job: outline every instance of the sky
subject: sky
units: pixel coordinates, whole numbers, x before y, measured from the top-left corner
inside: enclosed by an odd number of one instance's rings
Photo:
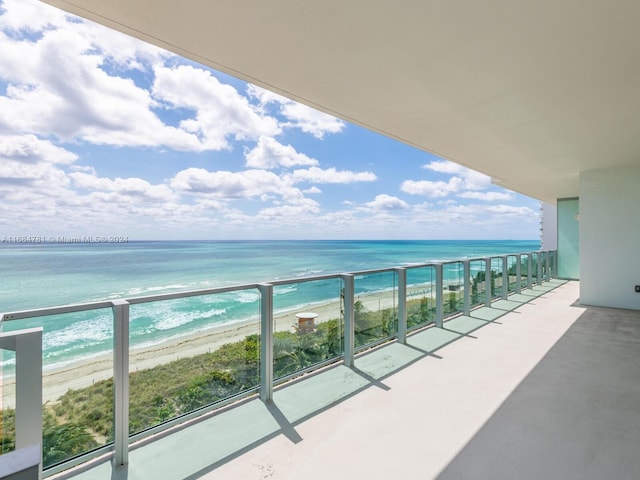
[[[538,239],[539,201],[493,185],[489,177],[292,101],[258,87],[36,1],[28,0],[0,0],[0,241],[15,238],[120,237],[132,240],[227,239]]]

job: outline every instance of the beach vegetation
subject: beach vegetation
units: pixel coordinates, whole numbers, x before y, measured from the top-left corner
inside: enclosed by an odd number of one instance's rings
[[[62,423],[49,409],[45,409],[43,419],[43,462],[46,466],[58,463],[67,459],[98,447],[98,443],[92,434],[83,423],[69,421]]]
[[[6,408],[1,411],[2,417],[0,420],[0,449],[1,453],[6,453],[15,450],[15,409],[11,408]]]
[[[411,300],[407,302],[407,327],[410,328],[416,327],[422,325],[426,325],[434,321],[435,317],[435,301],[431,298],[427,296],[421,297],[423,298]]]
[[[150,368],[133,371],[129,373],[129,433],[140,432],[172,419],[259,386],[260,335],[254,334],[235,342],[228,343],[211,352],[181,358]],[[113,378],[108,378],[83,388],[70,389],[55,401],[43,405],[43,459],[45,468],[113,442],[113,405],[114,393]],[[333,319],[318,323],[310,332],[286,331],[274,332],[274,378],[283,377],[329,359],[339,357],[344,351],[343,319]],[[398,326],[395,309],[389,308],[374,312],[367,310],[361,302],[355,302],[356,343],[358,347],[393,334]],[[14,423],[15,411],[7,408],[2,411],[4,418],[2,434],[2,444],[11,450],[15,438]],[[416,311],[427,310],[419,314],[431,315],[430,306],[421,307],[420,301],[415,301]]]

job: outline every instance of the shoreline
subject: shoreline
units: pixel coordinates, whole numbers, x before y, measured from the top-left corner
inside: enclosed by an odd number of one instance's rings
[[[152,368],[187,356],[191,357],[216,350],[225,344],[239,341],[250,335],[260,333],[259,319],[235,322],[213,327],[201,333],[194,333],[174,338],[152,346],[130,349],[129,362],[129,371],[133,372]],[[113,357],[110,352],[89,359],[76,361],[60,367],[43,371],[43,403],[55,402],[70,389],[79,389],[87,387],[96,382],[113,377]],[[333,319],[340,318],[340,299],[318,304],[307,303],[274,315],[274,331],[293,331],[297,323],[296,313],[304,312],[310,310],[317,314],[316,323],[321,323]],[[374,311],[397,307],[393,290],[389,290],[356,295],[356,301],[360,301],[367,310]],[[0,382],[0,408],[14,408],[15,398],[15,379],[11,378],[8,383]]]

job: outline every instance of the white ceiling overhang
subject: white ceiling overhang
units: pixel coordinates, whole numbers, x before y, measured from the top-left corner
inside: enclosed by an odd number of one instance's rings
[[[553,203],[556,198],[578,196],[578,172],[640,163],[640,1],[556,0],[415,1],[327,0],[316,2],[287,0],[46,0],[50,4],[80,15],[319,109],[492,176],[502,186]]]

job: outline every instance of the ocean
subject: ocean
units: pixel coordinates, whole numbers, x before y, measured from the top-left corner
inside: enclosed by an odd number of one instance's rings
[[[539,250],[539,241],[456,241],[138,241],[123,243],[6,243],[0,244],[0,313],[22,310],[244,284],[366,270],[415,264]],[[132,347],[154,344],[216,325],[245,319],[258,314],[258,291],[241,291],[131,306],[130,339]],[[84,312],[3,323],[2,330],[44,326],[44,368],[52,368],[79,359],[100,355],[111,350],[113,345],[113,324],[111,308]],[[339,294],[338,281],[327,281],[288,285],[276,289],[276,308],[288,309],[336,298]],[[374,274],[369,282],[362,279],[356,283],[361,290],[373,291],[387,286],[376,286]]]

